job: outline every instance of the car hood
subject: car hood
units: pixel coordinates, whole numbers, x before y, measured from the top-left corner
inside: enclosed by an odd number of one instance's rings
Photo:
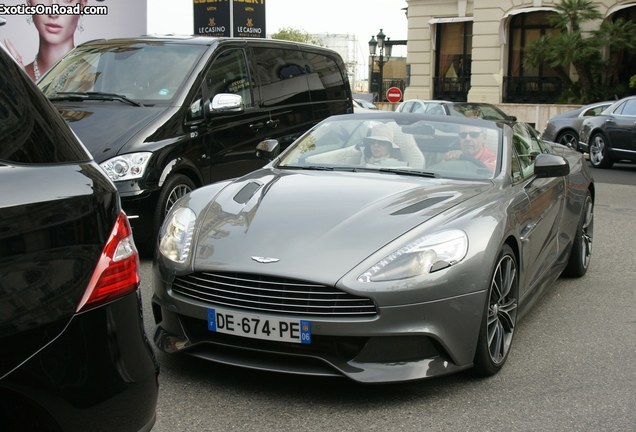
[[[199,219],[196,236],[194,266],[196,270],[226,268],[237,271],[308,277],[326,283],[333,283],[378,249],[422,223],[492,187],[492,183],[444,180],[391,174],[330,172],[294,172],[263,169],[232,182],[220,190]],[[204,188],[198,194],[207,196]]]
[[[123,105],[119,102],[103,101],[87,101],[78,103],[56,102],[55,106],[92,155],[96,162],[100,163],[117,155],[138,133],[146,128],[150,123],[167,109],[165,106],[140,107]],[[124,150],[125,153],[133,150]]]

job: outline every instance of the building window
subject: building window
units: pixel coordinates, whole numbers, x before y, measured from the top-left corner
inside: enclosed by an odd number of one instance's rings
[[[467,97],[470,86],[470,76],[473,22],[438,23],[436,30],[436,50],[437,54],[433,87],[433,98],[455,101],[467,101]]]
[[[547,36],[558,33],[558,29],[551,28],[548,17],[556,12],[542,12],[520,13],[511,19],[509,32],[508,73],[504,80],[503,102],[524,102],[547,103],[556,101],[561,94],[562,82],[556,73],[546,62],[536,67],[531,67],[525,63],[525,55],[527,47],[542,36]]]
[[[608,85],[613,86],[629,83],[630,78],[636,74],[636,49],[623,48],[619,50],[613,50],[610,54],[610,59],[608,63],[613,66],[618,67],[618,81],[608,83]],[[625,21],[629,21],[636,22],[636,6],[632,6],[621,10],[613,14],[610,18],[614,21],[621,19]]]

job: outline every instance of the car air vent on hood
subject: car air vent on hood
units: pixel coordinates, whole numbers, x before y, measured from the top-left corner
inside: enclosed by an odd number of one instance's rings
[[[429,198],[406,207],[395,212],[390,215],[399,215],[415,213],[422,210],[444,201],[452,197],[452,196],[449,195],[445,196],[441,196],[437,197]]]
[[[251,198],[254,194],[261,186],[261,184],[254,182],[250,182],[243,187],[234,197],[234,201],[240,204],[246,204]]]

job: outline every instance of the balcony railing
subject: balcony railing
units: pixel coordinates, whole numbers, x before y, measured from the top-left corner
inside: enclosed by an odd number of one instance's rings
[[[551,103],[558,102],[563,90],[563,83],[561,79],[557,77],[516,77],[506,76],[503,81],[503,102],[508,103]]]
[[[433,98],[458,102],[463,102],[467,101],[468,92],[470,88],[470,76],[466,77],[460,78],[441,78],[435,77],[433,80]]]

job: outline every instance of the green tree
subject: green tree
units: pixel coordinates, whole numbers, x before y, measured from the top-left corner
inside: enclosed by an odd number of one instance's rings
[[[595,2],[588,0],[563,0],[554,7],[558,12],[550,17],[550,24],[560,32],[540,37],[529,46],[524,60],[529,66],[537,67],[545,62],[555,71],[565,84],[566,89],[564,94],[569,101],[583,103],[599,99],[608,99],[624,91],[628,84],[619,82],[619,69],[623,63],[617,58],[626,49],[636,48],[636,23],[619,20],[614,21],[608,20],[603,22],[597,31],[586,32],[581,29],[585,23],[603,18]],[[603,52],[609,52],[612,61],[603,60]]]
[[[306,32],[302,30],[290,27],[280,28],[280,30],[270,36],[274,39],[278,39],[311,44],[323,46],[322,45],[321,41]]]

